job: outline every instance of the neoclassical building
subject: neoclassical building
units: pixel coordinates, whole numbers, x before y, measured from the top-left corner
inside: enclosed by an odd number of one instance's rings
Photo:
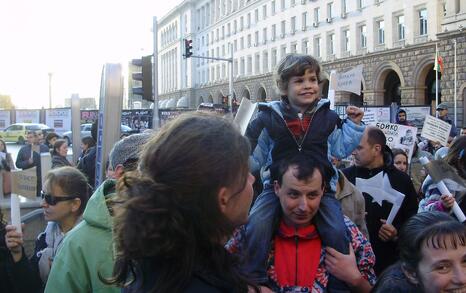
[[[320,60],[322,65],[322,89],[324,97],[328,89],[328,76],[331,70],[344,71],[362,63],[363,67],[362,95],[358,96],[345,92],[337,92],[335,102],[339,104],[374,105],[388,105],[395,102],[401,105],[430,105],[435,102],[435,78],[434,63],[436,46],[443,59],[444,71],[439,77],[441,101],[450,103],[452,113],[455,94],[455,75],[458,116],[458,125],[466,124],[466,4],[458,0],[228,0],[185,0],[158,21],[159,107],[195,107],[203,102],[221,103],[222,97],[229,94],[228,74],[229,62],[184,57],[184,39],[192,39],[194,56],[230,58],[229,46],[233,48],[233,95],[237,98],[245,97],[254,101],[274,100],[279,98],[273,82],[273,71],[280,59],[290,52],[310,54]],[[455,70],[455,50],[456,54],[456,75]]]

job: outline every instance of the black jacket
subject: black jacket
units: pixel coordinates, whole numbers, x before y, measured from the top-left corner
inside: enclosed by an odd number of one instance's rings
[[[370,178],[382,171],[388,175],[391,186],[398,191],[405,195],[402,205],[395,218],[393,224],[398,231],[405,222],[413,215],[417,213],[418,205],[416,192],[410,177],[406,174],[396,169],[391,163],[391,154],[385,153],[385,165],[381,167],[370,170],[366,168],[353,166],[343,170],[344,174],[351,183],[355,184],[356,177],[365,179]],[[382,224],[380,219],[387,219],[393,204],[383,201],[382,208],[377,202],[373,202],[373,198],[365,192],[364,194],[366,205],[366,221],[370,239],[376,258],[375,271],[378,275],[386,268],[398,260],[397,244],[394,241],[384,242],[378,237],[379,230]]]
[[[24,249],[22,258],[19,262],[15,263],[5,243],[5,231],[0,229],[0,292],[11,293],[33,293],[42,291],[42,285],[39,276],[35,272],[30,262],[25,256]]]
[[[88,182],[94,189],[95,181],[96,157],[96,148],[95,146],[90,148],[86,154],[79,162],[77,166],[77,168],[85,174],[88,180]]]
[[[52,169],[65,166],[71,166],[71,164],[65,157],[58,155],[53,155],[52,160],[52,165],[51,167]]]

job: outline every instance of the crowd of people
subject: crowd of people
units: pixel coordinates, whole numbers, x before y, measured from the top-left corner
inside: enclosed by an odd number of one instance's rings
[[[53,165],[40,189],[45,220],[49,221],[45,231],[39,234],[33,255],[28,258],[23,247],[23,235],[13,226],[0,221],[0,292],[361,292],[466,292],[466,227],[451,214],[455,201],[465,213],[466,204],[463,200],[466,190],[466,135],[451,131],[448,148],[439,148],[437,143],[414,138],[414,154],[410,159],[405,151],[388,147],[386,135],[379,129],[362,123],[363,111],[353,105],[346,109],[347,119],[342,119],[329,107],[330,102],[320,96],[320,64],[311,56],[290,53],[279,63],[274,79],[281,96],[279,101],[261,103],[244,136],[228,117],[201,112],[185,113],[156,132],[133,134],[115,143],[109,155],[106,180],[99,186],[94,186],[95,167],[95,139],[82,139],[83,154],[77,163],[66,161],[67,143],[57,137],[46,138],[51,148],[39,145],[34,134],[28,135],[29,145],[19,152],[16,167],[23,169],[38,164],[36,153],[51,151]],[[442,161],[458,176],[446,185],[454,196],[444,194],[419,161],[422,156]],[[376,192],[403,194],[396,216],[391,215],[395,204]],[[360,183],[372,181],[379,174],[383,174],[384,186],[369,190],[360,188]],[[397,123],[410,126],[405,110],[397,112]],[[437,107],[440,119],[448,120],[444,105]],[[351,157],[350,166],[342,166],[341,160]],[[4,165],[15,168],[4,156]]]

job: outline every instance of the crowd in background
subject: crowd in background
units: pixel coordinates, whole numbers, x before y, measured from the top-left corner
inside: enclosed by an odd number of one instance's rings
[[[388,147],[385,134],[378,128],[363,124],[363,110],[353,106],[346,108],[347,119],[341,119],[329,106],[329,101],[320,97],[320,64],[310,56],[289,53],[278,65],[275,81],[282,100],[260,104],[244,136],[227,117],[201,112],[184,114],[155,132],[133,134],[118,141],[111,150],[107,164],[107,179],[99,186],[94,186],[96,150],[95,139],[97,124],[93,126],[93,137],[82,138],[82,153],[77,163],[67,161],[67,142],[52,134],[44,138],[45,146],[36,133],[27,134],[28,144],[20,150],[15,167],[4,142],[0,141],[2,172],[40,166],[40,152],[51,152],[52,168],[46,175],[43,185],[37,180],[47,227],[38,235],[33,255],[25,254],[23,234],[2,220],[0,224],[0,292],[344,292],[466,292],[466,228],[451,212],[455,203],[466,213],[466,202],[462,199],[466,193],[466,142],[465,127],[459,130],[453,125],[447,147],[420,137],[415,138],[413,155],[410,159],[405,151]],[[458,176],[446,183],[453,196],[442,194],[436,182],[420,162],[422,157],[443,162]],[[374,193],[403,194],[396,215],[390,216],[394,204]],[[385,181],[383,189],[360,189],[361,182],[369,183],[380,174]],[[444,103],[437,106],[439,118],[451,124]],[[409,118],[402,109],[397,114],[397,123],[409,126]],[[11,186],[3,182],[4,194],[11,193]]]

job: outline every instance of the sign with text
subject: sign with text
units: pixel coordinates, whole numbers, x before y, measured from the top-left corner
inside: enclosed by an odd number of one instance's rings
[[[139,132],[143,132],[144,130],[152,128],[152,109],[140,109],[136,110],[122,110],[121,124],[126,125],[134,130],[138,130]]]
[[[362,110],[364,110],[364,115],[362,121],[367,124],[377,123],[375,122],[389,123],[390,121],[390,108],[388,107],[366,107]]]
[[[37,198],[37,191],[36,193],[37,186],[37,182],[36,167],[24,170],[11,170],[12,184],[12,193],[30,198]]]
[[[444,146],[447,146],[450,132],[452,126],[448,123],[442,120],[437,118],[430,115],[426,115],[423,128],[422,129],[421,136],[432,141],[437,142]]]
[[[69,108],[65,109],[47,109],[46,112],[46,123],[49,127],[54,128],[56,133],[60,135],[61,135],[65,132],[71,130],[71,110],[72,109]]]
[[[4,110],[6,111],[0,111],[0,129],[2,130],[6,128],[11,124],[10,121],[10,111]]]
[[[40,123],[40,110],[16,110],[16,123]]]
[[[362,73],[363,65],[359,65],[345,72],[333,74],[330,82],[333,90],[338,91],[346,91],[351,92],[357,95],[360,95],[361,87]]]
[[[403,150],[408,156],[408,162],[410,162],[413,152],[414,145],[416,141],[417,128],[415,127],[400,125],[398,124],[378,122],[373,124],[384,132],[386,139],[387,145],[392,149],[397,148]]]

